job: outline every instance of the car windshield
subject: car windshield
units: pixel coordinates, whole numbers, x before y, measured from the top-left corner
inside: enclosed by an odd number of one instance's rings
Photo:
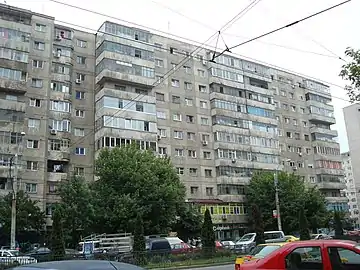
[[[251,240],[254,235],[255,234],[246,234],[240,238],[239,241],[239,242],[243,241],[247,241]]]
[[[253,256],[257,258],[263,258],[281,247],[280,245],[269,245],[265,246],[258,246],[254,248],[254,249],[249,255]]]

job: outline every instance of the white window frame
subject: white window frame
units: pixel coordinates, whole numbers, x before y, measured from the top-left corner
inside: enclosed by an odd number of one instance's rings
[[[86,154],[86,148],[82,147],[76,147],[75,150],[75,155],[80,156],[85,156]]]

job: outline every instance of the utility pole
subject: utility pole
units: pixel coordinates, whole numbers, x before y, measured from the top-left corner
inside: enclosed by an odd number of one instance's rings
[[[278,182],[278,169],[274,174],[274,178],[275,194],[276,212],[276,213],[278,228],[279,231],[282,231],[282,226],[281,222],[280,209],[279,195]]]
[[[17,203],[17,190],[18,170],[19,158],[18,160],[19,151],[15,154],[14,165],[14,176],[12,182],[12,186],[13,192],[11,210],[11,224],[10,245],[12,250],[16,250],[16,215],[17,209],[16,211]]]

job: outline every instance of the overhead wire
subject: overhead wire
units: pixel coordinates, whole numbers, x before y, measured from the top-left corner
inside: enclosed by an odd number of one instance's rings
[[[218,57],[222,55],[227,52],[231,52],[231,50],[256,40],[272,34],[293,26],[304,21],[314,17],[331,10],[335,8],[339,7],[347,3],[351,2],[351,0],[348,0],[332,6],[312,14],[288,24],[275,29],[245,41],[238,44],[234,45],[229,48],[224,49],[222,52],[214,56],[214,60]]]
[[[197,53],[200,50],[205,49],[204,46],[215,36],[219,34],[224,28],[238,20],[246,14],[248,10],[252,8],[254,4],[260,2],[260,0],[254,0],[248,5],[238,13],[238,14],[222,27],[214,34],[209,38],[194,49],[190,54],[185,56],[176,66],[176,67],[171,69],[164,74],[160,82],[156,82],[151,86],[155,87],[159,85],[178,70],[182,66],[192,58],[193,54]],[[136,102],[138,97],[143,97],[147,95],[139,94],[134,98],[123,108],[118,110],[113,114],[109,117],[111,123],[112,118],[119,114],[125,113],[126,109]],[[96,14],[107,17],[107,15],[79,7],[67,4],[59,1],[53,0],[48,0],[50,1],[78,9]],[[90,132],[73,143],[68,147],[71,147],[78,143],[83,141],[86,137],[91,135],[97,131],[95,130]],[[104,33],[108,35],[108,33]],[[113,35],[117,37],[119,36]],[[117,18],[114,19],[118,20]]]

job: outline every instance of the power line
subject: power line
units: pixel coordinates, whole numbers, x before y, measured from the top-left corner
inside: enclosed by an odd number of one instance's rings
[[[172,69],[165,73],[160,82],[156,82],[151,86],[155,87],[159,85],[178,70],[179,66],[180,67],[191,59],[193,54],[197,52],[199,50],[203,49],[207,42],[217,35],[226,27],[235,21],[234,19],[235,17],[237,21],[238,20],[242,17],[240,15],[245,13],[246,15],[246,11],[256,2],[261,0],[254,0],[247,6],[236,15],[232,20],[227,23],[217,32],[200,45],[195,48],[190,54],[185,56],[176,66],[176,67]],[[78,7],[64,3],[54,0],[48,0],[58,3],[75,8],[97,14],[97,12],[88,10]],[[91,131],[80,139],[71,144],[70,147],[84,140],[86,137],[95,133],[95,129],[94,131]],[[110,116],[109,121],[110,122],[113,117],[120,113],[120,114],[125,112],[127,108],[126,109],[127,106],[123,107],[125,108],[120,109]],[[133,102],[136,102],[138,97],[144,96],[146,95],[140,94],[128,102],[128,106],[131,106]],[[107,15],[100,14],[99,15],[105,16]],[[117,37],[119,36],[114,35]]]
[[[240,43],[222,51],[222,52],[218,54],[213,57],[215,59],[220,56],[224,54],[225,52],[229,52],[233,49],[241,46],[266,36],[270,35],[274,33],[282,30],[286,28],[289,28],[299,23],[314,17],[331,10],[345,4],[350,2],[352,0],[348,0],[320,11],[312,14],[299,20],[293,22],[284,26],[278,28],[250,39],[244,42]]]

